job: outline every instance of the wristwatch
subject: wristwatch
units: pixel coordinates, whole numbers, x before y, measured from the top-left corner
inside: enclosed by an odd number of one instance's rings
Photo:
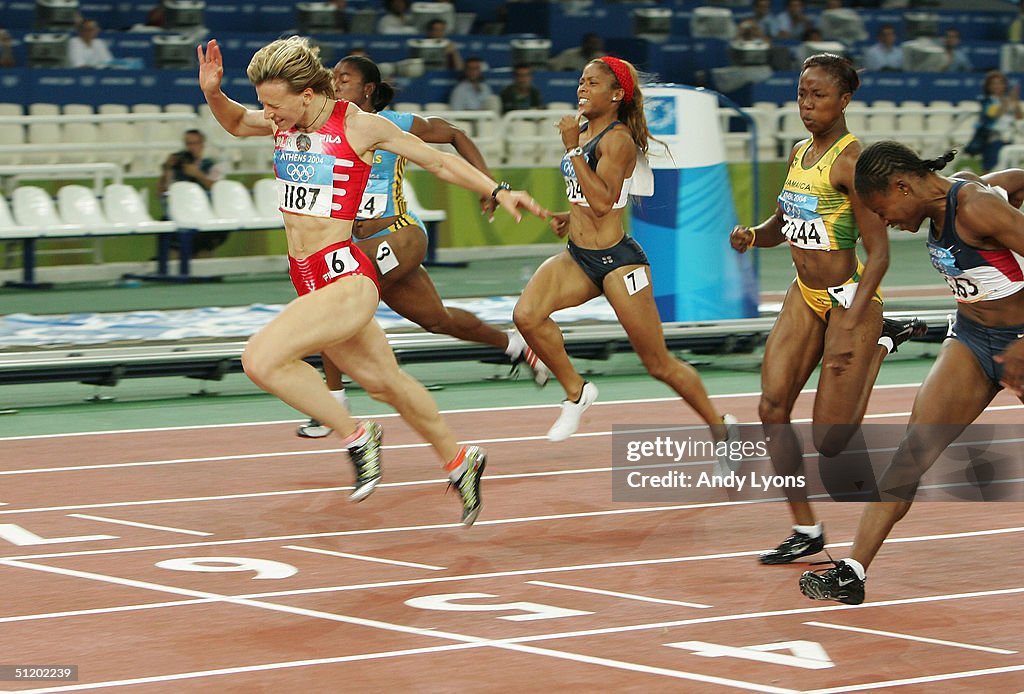
[[[496,201],[496,197],[499,192],[503,190],[507,191],[511,191],[511,185],[508,183],[503,181],[498,184],[492,192],[490,196],[492,199]]]
[[[566,151],[566,155],[570,158],[578,156],[583,156],[584,152],[581,146],[577,146],[573,148]]]

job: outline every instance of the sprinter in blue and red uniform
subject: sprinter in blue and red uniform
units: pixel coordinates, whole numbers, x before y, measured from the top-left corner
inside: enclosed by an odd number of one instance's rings
[[[933,160],[922,160],[910,148],[893,141],[874,143],[862,152],[855,168],[855,187],[865,204],[892,226],[915,233],[926,220],[930,220],[927,244],[933,265],[943,277],[957,302],[956,318],[937,359],[916,395],[906,433],[879,484],[882,501],[867,504],[860,521],[850,557],[821,572],[805,572],[800,580],[801,591],[810,598],[856,604],[863,602],[867,569],[896,523],[909,511],[920,478],[968,425],[975,421],[1002,388],[1008,388],[1024,401],[1024,270],[1024,214],[1008,202],[1005,194],[1018,205],[1021,199],[1020,172],[992,173],[978,182],[944,177],[935,173],[953,159],[954,151]],[[1002,193],[987,184],[1012,187]]]

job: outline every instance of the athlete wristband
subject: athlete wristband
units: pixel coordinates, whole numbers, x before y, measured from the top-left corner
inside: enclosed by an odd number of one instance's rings
[[[499,183],[491,193],[490,198],[496,202],[497,202],[496,197],[499,192],[503,190],[507,191],[511,191],[511,185],[504,181]]]
[[[570,158],[578,156],[583,156],[584,154],[582,147],[578,146],[573,148],[566,151],[566,156]]]

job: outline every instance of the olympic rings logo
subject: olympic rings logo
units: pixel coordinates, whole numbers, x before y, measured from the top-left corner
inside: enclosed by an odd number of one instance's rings
[[[307,182],[311,180],[315,173],[315,168],[311,165],[305,164],[289,163],[286,167],[286,173],[291,180],[299,182]]]

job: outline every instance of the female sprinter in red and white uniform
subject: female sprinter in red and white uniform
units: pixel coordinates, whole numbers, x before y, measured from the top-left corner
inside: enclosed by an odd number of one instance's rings
[[[352,499],[363,500],[380,480],[381,427],[373,422],[357,423],[331,395],[316,369],[302,358],[323,351],[373,397],[390,405],[434,447],[463,500],[462,523],[472,525],[480,511],[479,483],[487,459],[483,450],[475,446],[459,447],[424,387],[400,369],[382,328],[373,319],[380,298],[374,266],[351,241],[353,222],[370,169],[372,152],[379,147],[405,157],[442,179],[490,197],[518,220],[522,208],[542,217],[548,214],[528,194],[500,185],[459,157],[436,151],[380,116],[363,112],[348,102],[334,100],[333,76],[304,37],[273,41],[255,53],[246,71],[264,108],[251,111],[222,92],[223,60],[216,40],[198,48],[200,86],[215,118],[234,136],[274,136],[275,167],[293,282],[300,296],[249,340],[242,358],[245,371],[255,383],[293,407],[331,427],[348,449],[358,477]]]

